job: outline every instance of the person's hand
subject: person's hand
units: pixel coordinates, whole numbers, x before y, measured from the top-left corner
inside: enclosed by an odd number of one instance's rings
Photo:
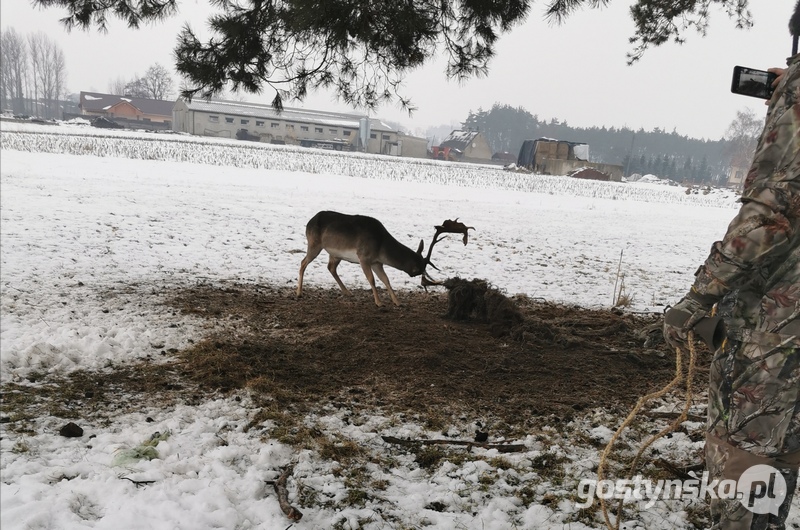
[[[777,78],[773,81],[772,86],[773,90],[776,88],[781,81],[786,71],[787,70],[783,68],[779,68],[775,67],[776,68],[770,68],[767,70],[769,73],[773,73],[777,75]],[[773,96],[764,103],[767,105],[769,105],[775,97],[775,93],[773,92]]]
[[[724,330],[721,326],[721,321],[717,317],[711,318],[712,309],[717,298],[704,296],[692,291],[675,305],[669,308],[665,314],[663,330],[664,339],[670,346],[684,350],[688,349],[688,332],[694,329],[709,346],[714,351],[724,337]],[[697,324],[703,325],[695,330]]]

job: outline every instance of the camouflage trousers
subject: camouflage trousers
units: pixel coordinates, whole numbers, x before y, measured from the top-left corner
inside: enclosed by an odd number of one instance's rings
[[[775,333],[763,333],[747,330],[733,333],[716,353],[712,362],[710,377],[707,434],[705,457],[710,480],[735,481],[738,498],[725,497],[711,500],[712,530],[783,530],[797,485],[800,460],[800,337]],[[752,471],[761,471],[763,482],[753,479]],[[769,477],[762,475],[766,469]]]

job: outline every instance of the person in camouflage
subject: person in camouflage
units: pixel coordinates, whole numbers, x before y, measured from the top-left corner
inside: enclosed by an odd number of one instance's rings
[[[714,351],[710,376],[705,458],[710,481],[732,479],[740,485],[743,474],[754,465],[769,465],[785,479],[786,493],[776,497],[778,505],[766,513],[756,513],[746,499],[711,499],[713,530],[783,530],[797,483],[800,464],[800,216],[800,53],[788,59],[786,70],[777,70],[781,75],[769,105],[766,122],[744,185],[740,209],[721,241],[715,242],[705,263],[696,271],[694,283],[685,297],[665,313],[664,337],[673,347],[686,349],[689,330],[701,335]],[[800,0],[790,23],[793,36],[800,33]]]

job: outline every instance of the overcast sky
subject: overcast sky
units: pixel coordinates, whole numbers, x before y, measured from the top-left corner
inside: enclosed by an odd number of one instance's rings
[[[487,77],[460,84],[446,79],[442,59],[408,75],[403,91],[418,109],[412,117],[391,103],[380,108],[372,115],[401,124],[419,135],[428,127],[462,122],[471,111],[489,110],[495,102],[523,108],[543,119],[566,120],[571,126],[612,126],[651,130],[656,127],[697,138],[720,139],[738,111],[751,107],[760,117],[765,111],[764,101],[730,93],[731,73],[735,64],[762,69],[784,65],[792,47],[787,27],[794,0],[750,0],[755,27],[741,31],[721,10],[713,10],[707,37],[689,32],[686,45],[668,44],[648,51],[641,61],[629,67],[625,61],[634,27],[628,12],[632,0],[611,0],[611,6],[597,10],[588,9],[575,13],[561,26],[551,26],[543,19],[544,1],[534,1],[528,20],[501,38]],[[66,57],[69,91],[108,91],[111,80],[139,75],[156,62],[173,70],[173,51],[181,25],[187,22],[204,36],[205,20],[213,10],[205,0],[183,0],[179,14],[165,22],[133,31],[114,18],[107,34],[75,30],[68,34],[57,20],[66,14],[62,9],[34,9],[28,0],[0,2],[0,22],[3,30],[10,27],[23,34],[42,31],[61,45]],[[350,111],[329,93],[312,93],[303,104],[286,104],[315,109]],[[260,96],[245,94],[244,100],[269,102],[274,94],[266,93]]]

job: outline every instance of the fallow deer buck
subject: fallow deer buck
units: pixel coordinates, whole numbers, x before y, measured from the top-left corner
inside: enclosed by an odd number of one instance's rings
[[[304,271],[308,265],[325,249],[329,255],[328,269],[344,294],[350,294],[337,273],[337,267],[342,260],[354,263],[359,263],[370,285],[376,306],[382,306],[376,287],[373,272],[386,286],[393,304],[400,305],[384,270],[385,265],[404,271],[411,277],[423,275],[422,285],[431,285],[438,284],[427,276],[426,269],[427,265],[437,268],[430,260],[432,250],[442,233],[464,233],[463,241],[466,246],[468,229],[472,228],[451,220],[445,221],[441,226],[437,226],[426,256],[422,255],[424,244],[422,239],[416,252],[397,241],[376,218],[359,215],[349,215],[331,211],[320,211],[306,224],[307,252],[301,263],[297,291],[298,298],[302,293]]]

